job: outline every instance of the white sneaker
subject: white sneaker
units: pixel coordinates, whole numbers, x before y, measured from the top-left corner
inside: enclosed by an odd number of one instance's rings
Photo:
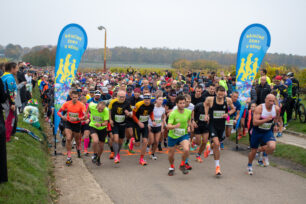
[[[248,167],[248,173],[249,175],[253,175],[253,171],[252,167]]]
[[[264,166],[267,167],[269,166],[269,160],[267,156],[264,156],[263,159]]]
[[[157,160],[157,157],[155,155],[151,155],[151,159],[153,160]]]

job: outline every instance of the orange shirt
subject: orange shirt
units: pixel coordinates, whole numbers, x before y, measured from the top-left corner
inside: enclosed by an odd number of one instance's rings
[[[86,111],[86,108],[84,104],[79,101],[75,102],[77,103],[75,104],[74,105],[72,101],[66,101],[58,112],[67,111],[67,120],[71,123],[81,123],[80,118],[84,116],[84,112]],[[75,121],[71,121],[71,118],[76,118],[79,120]]]

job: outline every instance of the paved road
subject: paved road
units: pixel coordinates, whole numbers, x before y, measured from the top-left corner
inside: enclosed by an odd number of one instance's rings
[[[303,137],[295,136],[291,134],[289,134],[283,133],[283,136],[279,138],[277,138],[277,142],[278,141],[282,143],[289,144],[296,146],[301,147],[305,149],[306,149],[306,136],[305,138]]]
[[[121,157],[121,162],[119,167],[114,166],[113,162],[107,159],[110,153],[105,153],[102,166],[98,167],[91,163],[90,157],[83,157],[85,164],[96,180],[110,197],[114,203],[131,203],[135,204],[140,203],[205,203],[253,203],[257,202],[274,203],[305,203],[306,197],[306,179],[279,169],[272,167],[267,168],[255,166],[253,176],[246,175],[246,169],[247,157],[231,150],[223,150],[221,160],[221,169],[223,173],[221,178],[214,177],[214,163],[212,155],[200,164],[193,161],[191,163],[194,169],[187,175],[183,175],[178,169],[180,155],[176,154],[176,161],[175,165],[177,169],[176,174],[172,177],[167,176],[168,168],[167,154],[158,154],[158,161],[147,160],[150,164],[144,168],[138,164],[139,155],[128,155],[123,153]],[[190,156],[193,160],[194,155]]]

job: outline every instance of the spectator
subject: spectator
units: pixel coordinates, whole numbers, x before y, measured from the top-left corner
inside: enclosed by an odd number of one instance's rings
[[[16,75],[18,70],[17,64],[13,62],[12,62],[5,64],[5,72],[2,77],[1,76],[3,82],[4,88],[6,95],[6,101],[2,105],[5,112],[5,116],[6,120],[5,119],[6,138],[6,142],[10,141],[10,139],[11,135],[15,132],[17,123],[16,112],[15,102],[17,94],[17,87],[14,75]]]
[[[257,99],[256,104],[258,105],[264,103],[265,101],[266,96],[271,92],[271,90],[270,86],[266,81],[266,76],[262,76],[260,79],[260,84],[257,85],[256,90]]]
[[[267,75],[267,70],[265,69],[261,69],[260,74],[262,76],[260,77],[258,82],[260,85],[261,81],[261,77],[264,77],[265,76],[266,77],[266,81],[268,85],[271,85],[271,80]]]
[[[3,116],[3,109],[1,105],[0,106],[0,183],[6,182],[8,181],[7,168],[7,162],[6,143],[5,124]],[[6,96],[4,88],[4,85],[1,78],[0,79],[0,104],[5,103],[6,99],[7,96]]]

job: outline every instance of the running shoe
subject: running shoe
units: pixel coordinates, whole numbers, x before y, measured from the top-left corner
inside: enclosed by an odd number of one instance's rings
[[[259,159],[258,161],[258,165],[262,167],[264,166],[263,161]]]
[[[210,146],[207,146],[205,151],[204,152],[204,158],[207,158],[210,154]]]
[[[221,173],[220,166],[217,166],[216,169],[216,174],[217,176],[221,176],[222,174]]]
[[[266,167],[270,166],[269,165],[269,160],[267,156],[264,156],[263,159],[262,163],[263,161],[263,166]]]
[[[186,169],[186,165],[180,165],[179,169],[181,170],[183,174],[188,174],[189,172],[187,168]]]
[[[196,161],[200,163],[204,162],[203,161],[200,156],[196,156]]]
[[[153,154],[151,154],[151,159],[153,160],[157,160],[157,157]]]
[[[68,166],[70,166],[72,163],[72,159],[69,157],[67,157],[66,164]]]
[[[81,152],[82,151],[78,150],[77,151],[78,158],[81,158]]]
[[[175,169],[173,168],[169,168],[168,176],[173,176],[175,171]]]
[[[188,164],[190,163],[187,163],[189,162],[185,163],[185,166],[187,170],[192,170],[192,166]]]
[[[276,137],[281,137],[282,136],[282,132],[278,132]]]
[[[133,153],[134,154],[136,152],[134,151],[130,149],[129,148],[129,153]]]
[[[131,153],[135,153],[133,150],[134,143],[135,139],[133,137],[130,139],[129,146],[129,152]]]
[[[249,175],[253,175],[253,171],[252,167],[248,167],[248,173]]]
[[[100,157],[98,157],[96,161],[96,165],[99,166],[101,165]]]
[[[92,157],[92,163],[96,163],[98,157],[97,154],[94,154]]]
[[[139,165],[140,164],[143,166],[147,165],[147,163],[142,157],[139,161]]]
[[[111,152],[109,158],[111,160],[113,160],[115,155],[115,153],[113,152]]]
[[[224,142],[220,143],[220,146],[221,150],[224,150],[224,143],[222,143]]]
[[[115,165],[116,164],[120,163],[120,159],[119,159],[118,155],[117,155],[114,160]]]

